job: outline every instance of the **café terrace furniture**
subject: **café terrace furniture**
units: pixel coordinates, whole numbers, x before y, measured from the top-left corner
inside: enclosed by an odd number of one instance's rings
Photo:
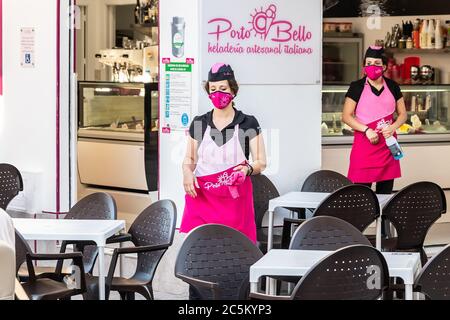
[[[0,209],[6,210],[7,206],[8,206],[12,199],[18,195],[20,191],[23,191],[23,182],[22,177],[18,169],[11,165],[2,163],[0,166]]]
[[[23,237],[27,241],[33,240],[64,241],[94,241],[98,249],[99,294],[99,299],[104,301],[105,295],[105,258],[104,251],[107,239],[125,229],[125,221],[121,220],[97,220],[47,219],[12,219],[16,229]]]
[[[256,175],[251,177],[253,188],[253,196],[255,215],[255,220],[257,231],[257,236],[258,246],[263,253],[267,252],[268,232],[268,228],[262,226],[263,221],[264,217],[267,212],[270,200],[279,197],[280,195],[276,187],[267,176],[263,175]],[[273,235],[273,243],[275,248],[281,248],[281,242],[282,236],[278,235]]]
[[[16,230],[16,264],[21,265],[24,259],[27,264],[29,274],[28,275],[27,281],[21,284],[22,287],[27,296],[32,300],[50,300],[67,299],[73,296],[81,294],[86,290],[85,276],[83,264],[82,255],[80,252],[70,253],[44,254],[34,254],[26,241],[22,236],[19,231]],[[56,261],[60,260],[72,260],[78,271],[79,278],[74,288],[68,288],[65,282],[54,280],[54,279],[62,275],[55,274],[52,278],[48,272],[47,277],[43,275],[37,277],[34,271],[34,263],[38,261]]]
[[[324,204],[335,206],[339,205],[339,201],[344,201],[346,195],[352,197],[352,203],[359,203],[360,209],[365,209],[366,213],[362,218],[357,217],[354,223],[358,229],[368,226],[368,220],[376,219],[376,223],[377,249],[381,249],[381,225],[380,217],[376,218],[380,212],[380,207],[390,199],[393,195],[375,195],[379,205],[378,209],[374,207],[375,199],[370,188],[358,185],[350,185],[342,188],[332,194],[328,193],[302,192],[291,192],[269,201],[269,219],[268,246],[269,250],[273,248],[272,243],[274,212],[275,208],[280,207],[317,208]],[[327,208],[323,207],[318,213],[325,216]],[[349,203],[350,208],[345,208],[344,215],[348,211],[353,211],[351,207],[351,203]],[[338,200],[336,205],[331,203]],[[358,196],[360,190],[363,194]],[[341,196],[344,198],[339,198]]]
[[[106,298],[108,299],[111,291],[118,291],[122,300],[135,300],[135,293],[141,294],[148,300],[154,299],[152,284],[156,270],[162,258],[173,242],[177,218],[177,212],[175,202],[168,200],[161,200],[152,204],[141,212],[129,229],[129,234],[134,247],[118,248],[114,249],[106,282],[107,289]],[[116,267],[119,257],[127,254],[137,254],[137,266],[134,275],[130,278],[118,277],[114,277]],[[96,277],[88,276],[87,280],[88,284],[88,293],[84,295],[84,299],[97,299],[98,285],[98,281]]]
[[[249,272],[250,266],[264,256],[258,247],[242,233],[236,230],[223,225],[209,224],[193,229],[187,236],[181,247],[176,260],[175,269],[175,276],[187,283],[191,286],[200,300],[247,300],[249,292]]]
[[[437,300],[450,300],[450,245],[447,245],[442,251],[429,260],[425,266],[424,266],[415,283],[414,291],[424,294],[426,299]]]
[[[373,300],[384,299],[389,283],[389,270],[384,256],[372,246],[354,245],[333,252],[302,250],[297,251],[273,249],[258,262],[250,268],[251,299],[276,300]],[[263,275],[298,275],[302,277],[290,296],[277,296],[258,293],[257,288],[258,279]]]
[[[357,229],[352,225],[345,221],[331,216],[319,216],[310,219],[301,224],[292,237],[289,247],[290,250],[305,250],[328,251],[334,251],[348,246],[357,244],[371,246],[370,241]],[[298,283],[301,277],[284,277],[276,279],[292,283]]]
[[[337,172],[329,170],[319,170],[309,175],[304,182],[302,186],[300,191],[305,192],[310,192],[331,193],[345,186],[352,184],[352,183],[348,178],[341,174]],[[297,213],[298,218],[302,219],[306,218],[306,208],[285,208]]]
[[[383,217],[393,225],[396,231],[397,236],[393,238],[383,239],[382,244],[383,250],[390,251],[409,251],[418,252],[421,254],[422,266],[427,262],[427,257],[424,251],[423,247],[426,236],[431,226],[447,211],[445,194],[441,187],[434,183],[430,182],[418,182],[406,187],[393,196],[386,204],[383,209]]]

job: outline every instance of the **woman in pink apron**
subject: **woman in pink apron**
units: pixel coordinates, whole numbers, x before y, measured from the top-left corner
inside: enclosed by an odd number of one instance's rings
[[[360,80],[352,83],[346,97],[343,113],[343,121],[354,129],[355,133],[353,146],[350,158],[350,164],[348,176],[351,181],[358,184],[363,184],[370,187],[376,182],[376,191],[380,194],[392,194],[394,179],[401,177],[400,163],[392,155],[386,144],[386,139],[392,136],[396,137],[396,130],[406,122],[407,114],[404,100],[399,86],[393,81],[383,76],[387,62],[382,47],[370,47],[367,51],[365,57],[365,72],[367,76]],[[397,119],[393,117],[397,112]]]
[[[184,213],[180,229],[181,233],[186,233],[199,226],[206,224],[222,224],[233,228],[243,233],[251,240],[256,243],[256,229],[254,213],[252,184],[249,176],[261,173],[265,168],[266,164],[265,147],[258,122],[253,116],[249,116],[235,109],[233,101],[239,89],[232,68],[228,65],[221,63],[213,66],[209,73],[208,80],[205,87],[211,101],[215,108],[206,114],[195,118],[189,131],[188,146],[183,166],[184,186],[186,192]],[[248,162],[251,153],[253,162]]]

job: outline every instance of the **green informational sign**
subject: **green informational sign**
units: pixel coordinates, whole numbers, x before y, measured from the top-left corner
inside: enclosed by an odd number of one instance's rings
[[[171,62],[171,63],[166,64],[165,71],[168,72],[192,72],[192,66],[191,64],[175,62]]]

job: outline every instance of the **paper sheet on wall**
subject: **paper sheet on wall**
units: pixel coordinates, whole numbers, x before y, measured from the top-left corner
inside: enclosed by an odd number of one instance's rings
[[[20,56],[21,54],[20,61],[21,67],[26,68],[35,68],[35,28],[29,27],[24,27],[20,29]]]
[[[192,91],[192,65],[190,64],[178,62],[173,62],[171,63],[166,63],[164,69],[165,97],[164,102],[165,106],[163,118],[163,133],[169,133],[172,131],[183,131],[187,130],[191,121]]]

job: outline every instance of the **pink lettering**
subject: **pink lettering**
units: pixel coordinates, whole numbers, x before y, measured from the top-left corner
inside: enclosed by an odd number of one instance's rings
[[[273,23],[274,26],[276,26],[276,38],[272,38],[272,41],[279,42],[287,42],[291,40],[292,38],[291,32],[292,28],[292,23],[291,23],[287,21],[278,21]]]
[[[208,34],[212,35],[216,35],[217,41],[219,41],[222,34],[226,33],[231,30],[232,26],[232,22],[227,19],[221,18],[218,18],[208,21],[208,24],[214,24],[215,22],[216,26],[215,31],[209,32]]]

